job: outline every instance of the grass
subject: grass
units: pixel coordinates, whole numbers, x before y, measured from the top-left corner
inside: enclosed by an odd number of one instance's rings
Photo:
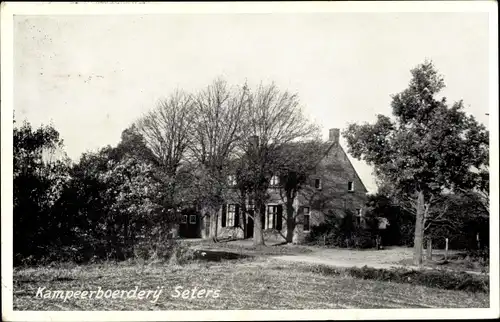
[[[215,309],[323,309],[346,308],[446,308],[489,307],[488,294],[436,289],[417,285],[402,284],[384,281],[358,279],[336,270],[315,265],[299,264],[291,265],[278,261],[260,257],[216,262],[195,262],[182,266],[167,266],[163,264],[141,265],[126,263],[108,263],[79,266],[71,265],[57,267],[21,268],[14,269],[14,292],[13,305],[15,310],[192,310]],[[45,299],[35,297],[38,287],[45,287],[49,290],[97,290],[98,286],[105,290],[133,290],[137,285],[140,290],[153,290],[163,286],[163,290],[155,304],[149,300],[127,299],[77,299],[64,302],[60,299]],[[193,288],[219,290],[220,296],[214,299],[212,296],[193,299],[174,298],[175,290],[179,285],[185,291]]]
[[[267,245],[257,245],[257,246],[246,244],[239,243],[238,241],[228,242],[221,242],[215,243],[211,241],[203,241],[195,244],[201,249],[210,250],[229,251],[244,255],[257,256],[269,256],[290,255],[303,254],[313,252],[310,248],[298,245],[283,244]]]

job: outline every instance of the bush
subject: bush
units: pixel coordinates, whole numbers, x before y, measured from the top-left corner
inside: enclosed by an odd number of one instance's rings
[[[327,276],[330,276],[335,275],[333,276],[339,275],[341,274],[341,270],[334,267],[318,264],[320,265],[314,265],[309,267],[308,266],[306,270],[311,272]]]
[[[418,285],[450,290],[459,290],[471,292],[480,292],[489,293],[488,278],[483,276],[475,276],[467,273],[459,272],[454,272],[435,270],[424,270],[420,271],[416,270],[397,269],[391,270],[370,268],[366,266],[360,268],[351,268],[347,270],[352,277],[364,279],[369,279],[383,281],[388,281]]]
[[[146,261],[152,261],[156,260],[161,261],[169,259],[172,255],[178,246],[176,241],[171,239],[158,240],[143,240],[137,243],[134,247],[133,251],[135,259],[140,259]]]
[[[357,248],[362,249],[375,247],[376,232],[370,227],[361,227],[354,223],[353,215],[349,210],[343,218],[337,218],[335,215],[319,225],[311,228],[311,231],[306,240],[309,244],[316,244],[334,247],[349,248]]]
[[[176,243],[176,244],[169,259],[169,265],[183,265],[188,263],[189,262],[196,260],[195,251],[187,245],[182,243]]]

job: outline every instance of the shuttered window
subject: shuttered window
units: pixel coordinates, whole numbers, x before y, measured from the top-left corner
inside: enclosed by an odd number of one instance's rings
[[[269,229],[274,229],[281,230],[282,228],[282,215],[283,209],[282,205],[269,205],[267,208],[267,217],[266,228]]]

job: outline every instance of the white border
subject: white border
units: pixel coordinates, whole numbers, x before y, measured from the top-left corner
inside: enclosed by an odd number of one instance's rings
[[[497,3],[493,1],[420,1],[410,2],[394,1],[350,2],[287,2],[177,3],[40,3],[1,3],[1,121],[2,137],[1,146],[2,183],[1,188],[2,212],[2,319],[10,321],[84,321],[180,320],[200,320],[204,321],[223,320],[273,320],[288,319],[299,320],[348,319],[402,319],[410,317],[416,319],[445,319],[492,318],[499,317],[499,288],[498,255],[499,251],[498,162],[498,28]],[[23,15],[110,14],[116,15],[121,14],[238,13],[284,13],[299,12],[303,13],[324,12],[488,12],[490,16],[490,144],[490,181],[491,208],[490,237],[490,261],[491,265],[490,276],[490,309],[397,309],[385,310],[375,309],[331,310],[237,310],[215,311],[73,311],[69,312],[53,311],[12,311],[12,162],[13,52],[13,14]]]

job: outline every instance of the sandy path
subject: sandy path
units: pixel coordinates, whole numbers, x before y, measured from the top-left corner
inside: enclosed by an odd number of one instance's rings
[[[416,266],[402,265],[398,263],[404,259],[412,258],[412,250],[408,248],[396,248],[384,250],[358,250],[336,249],[325,249],[311,248],[314,252],[295,255],[288,255],[272,256],[273,259],[283,260],[291,262],[299,262],[315,264],[320,264],[338,267],[361,267],[366,266],[379,269],[401,268],[412,269],[420,269]],[[480,272],[470,271],[466,273],[475,274],[481,274]]]

